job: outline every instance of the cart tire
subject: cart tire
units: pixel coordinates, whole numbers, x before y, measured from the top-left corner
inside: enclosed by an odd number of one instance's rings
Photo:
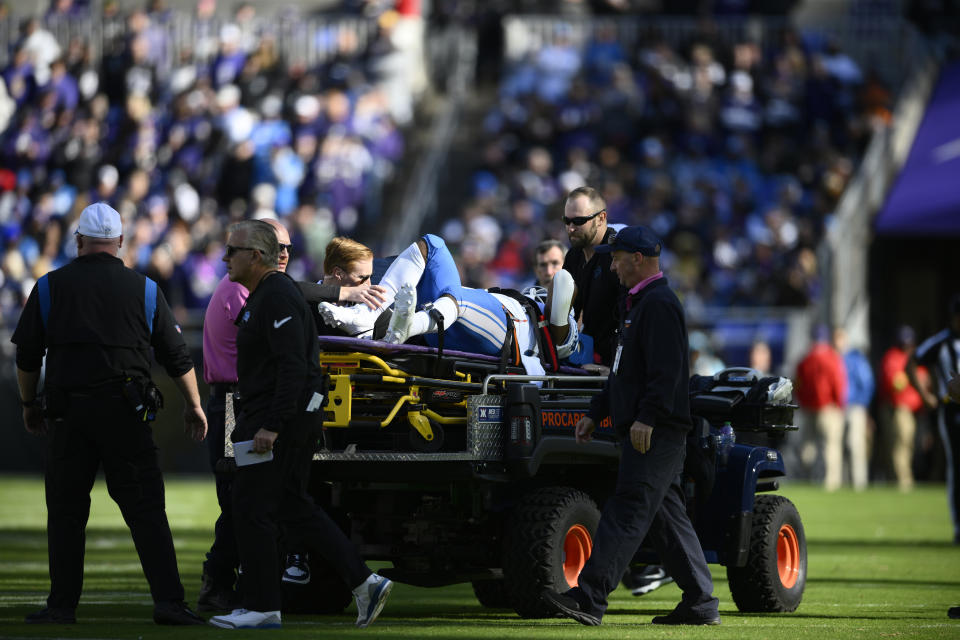
[[[535,490],[524,497],[517,505],[508,519],[506,527],[504,557],[504,584],[507,603],[523,618],[553,617],[552,611],[544,606],[540,599],[541,592],[546,589],[562,592],[576,586],[579,573],[591,552],[600,513],[593,499],[582,491],[567,487],[549,487]]]
[[[496,609],[509,609],[510,605],[506,593],[503,579],[494,579],[492,580],[473,581],[472,584],[474,593],[481,605],[487,608]]]
[[[802,599],[807,573],[807,551],[804,530],[798,511],[791,501],[780,495],[757,495],[755,499],[748,561],[744,567],[727,567],[729,586],[734,601],[741,612],[791,612],[796,610]]]

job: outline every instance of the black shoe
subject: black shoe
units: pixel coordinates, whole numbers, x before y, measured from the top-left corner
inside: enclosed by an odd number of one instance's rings
[[[201,625],[207,622],[187,607],[185,602],[160,602],[155,603],[153,617],[155,623],[162,625],[175,625],[179,626],[192,625]]]
[[[719,613],[707,616],[694,614],[690,612],[679,612],[675,610],[668,614],[661,616],[657,616],[652,619],[652,624],[675,625],[721,625]]]
[[[673,578],[669,576],[661,566],[657,565],[647,565],[642,567],[630,568],[625,574],[622,581],[624,585],[629,589],[634,596],[641,596],[651,592],[664,585],[673,582]]]
[[[601,624],[601,619],[597,616],[583,610],[579,602],[572,596],[551,591],[546,590],[541,593],[541,600],[554,612],[588,626],[597,626]]]
[[[38,611],[25,616],[25,622],[31,624],[76,624],[75,610],[66,608],[56,608],[46,607]]]
[[[960,606],[955,606],[948,609],[948,617],[952,619],[960,619]]]
[[[231,611],[236,608],[240,608],[240,600],[238,594],[231,588],[223,586],[215,582],[213,578],[205,572],[202,576],[202,585],[198,597],[197,610],[202,612],[215,611]]]
[[[291,553],[287,555],[286,566],[282,576],[282,582],[303,585],[309,584],[311,578],[307,554]]]

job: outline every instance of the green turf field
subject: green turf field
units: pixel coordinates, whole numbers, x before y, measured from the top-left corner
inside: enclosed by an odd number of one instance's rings
[[[804,600],[795,614],[739,615],[730,597],[723,567],[713,566],[716,592],[721,601],[722,626],[696,629],[652,627],[649,619],[672,608],[680,596],[674,584],[637,599],[621,588],[613,594],[610,609],[602,627],[588,628],[567,620],[522,620],[511,612],[486,610],[476,602],[468,585],[426,590],[398,584],[380,619],[368,630],[355,629],[352,605],[346,615],[329,617],[285,616],[283,631],[225,631],[210,627],[162,628],[151,623],[151,601],[128,532],[101,479],[95,489],[88,533],[85,591],[78,610],[77,626],[37,626],[21,624],[24,615],[42,605],[48,588],[42,481],[38,478],[0,477],[0,638],[154,638],[235,637],[340,638],[355,634],[381,638],[706,638],[769,638],[830,640],[836,638],[960,638],[960,621],[946,618],[947,607],[960,604],[960,548],[950,543],[951,534],[943,486],[922,487],[906,496],[886,487],[858,494],[846,490],[830,495],[810,486],[788,485],[780,492],[795,502],[804,520],[809,546],[809,576]],[[203,553],[209,545],[217,509],[211,480],[204,478],[174,478],[167,481],[168,511],[189,602],[195,602]]]

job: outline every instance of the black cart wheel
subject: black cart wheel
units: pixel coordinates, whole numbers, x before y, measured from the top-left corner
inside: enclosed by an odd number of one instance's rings
[[[577,585],[578,576],[592,550],[593,540],[600,514],[592,498],[582,491],[567,487],[550,487],[536,490],[525,496],[514,509],[506,525],[504,560],[504,584],[508,603],[521,616],[527,618],[551,617],[552,613],[540,602],[540,595],[544,588],[562,592]]]
[[[730,590],[738,609],[743,612],[791,612],[796,610],[802,598],[807,574],[807,551],[804,530],[798,511],[791,501],[780,495],[757,495],[755,499],[748,561],[744,567],[727,567],[727,573]]]
[[[506,593],[503,579],[491,579],[493,580],[473,581],[472,585],[474,593],[481,605],[488,608],[497,609],[509,609],[510,607]]]

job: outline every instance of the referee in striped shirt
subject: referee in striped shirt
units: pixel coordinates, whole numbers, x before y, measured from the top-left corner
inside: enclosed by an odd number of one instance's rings
[[[945,448],[948,499],[954,530],[954,544],[960,544],[960,496],[957,486],[960,458],[960,397],[956,393],[956,383],[950,384],[960,371],[960,293],[953,296],[949,304],[949,326],[921,343],[907,364],[906,371],[911,383],[919,391],[928,409],[936,410],[939,432]],[[925,365],[932,373],[932,389],[920,384],[916,373],[918,365]]]

